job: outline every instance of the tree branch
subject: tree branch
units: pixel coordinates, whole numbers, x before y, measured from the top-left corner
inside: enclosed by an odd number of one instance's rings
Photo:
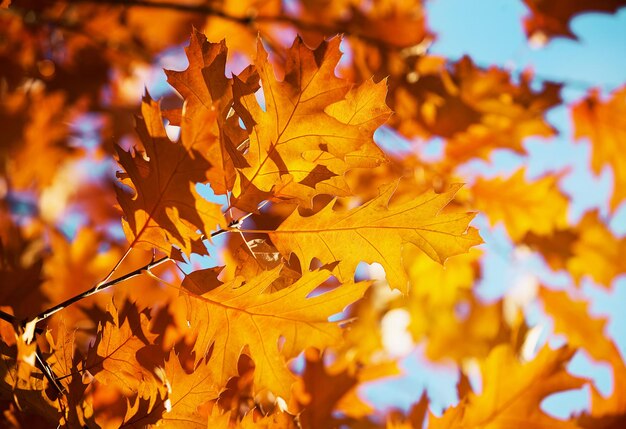
[[[125,281],[140,275],[165,262],[169,261],[171,257],[165,256],[159,259],[153,260],[145,265],[115,279],[103,283],[101,282],[90,289],[72,297],[50,308],[31,318],[21,321],[20,325],[23,329],[28,325],[32,326],[74,303],[111,287]],[[15,322],[15,317],[3,312],[0,316],[3,319],[11,322]],[[210,237],[214,237],[230,231],[230,229],[221,229],[210,234]],[[237,230],[241,220],[237,220],[228,226]]]
[[[144,0],[74,0],[73,3],[88,3],[114,5],[131,7],[135,6],[156,9],[160,9],[171,10],[217,17],[246,26],[251,26],[257,23],[281,23],[291,25],[301,30],[317,32],[327,35],[343,34],[353,36],[370,43],[385,47],[389,49],[402,49],[408,47],[405,45],[397,45],[350,29],[343,25],[335,23],[331,25],[310,21],[304,21],[288,15],[256,15],[252,14],[243,16],[232,15],[220,9],[207,5],[194,5],[182,4],[164,1],[155,2]]]

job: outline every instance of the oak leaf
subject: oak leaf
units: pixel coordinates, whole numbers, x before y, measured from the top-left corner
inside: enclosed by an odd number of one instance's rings
[[[606,287],[610,287],[615,277],[626,273],[626,261],[623,256],[626,251],[626,237],[616,237],[601,219],[597,210],[586,214],[575,229],[579,235],[578,240],[572,245],[573,257],[567,261],[567,268],[572,277],[579,283],[586,276],[590,276],[594,281]]]
[[[219,395],[220,386],[215,383],[219,376],[213,373],[213,368],[203,360],[189,373],[184,370],[177,355],[171,352],[169,358],[165,363],[164,370],[167,384],[169,388],[168,400],[163,417],[159,424],[174,428],[206,428],[208,416],[198,408]]]
[[[572,106],[571,114],[574,125],[574,137],[578,139],[585,138],[589,139],[591,143],[591,169],[596,174],[600,174],[607,165],[611,168],[613,175],[613,191],[610,202],[611,210],[615,210],[626,198],[626,159],[623,155],[626,150],[626,129],[621,122],[626,113],[626,86],[615,90],[607,100],[602,100],[599,91],[593,89],[585,99]]]
[[[324,348],[338,343],[341,339],[341,330],[337,323],[329,322],[329,317],[340,312],[348,305],[358,300],[369,286],[369,282],[348,283],[320,295],[307,297],[329,278],[330,273],[325,270],[307,272],[296,282],[288,287],[272,293],[265,293],[279,277],[281,266],[263,272],[243,285],[239,279],[220,285],[212,285],[207,292],[201,295],[187,293],[180,298],[186,304],[189,329],[196,337],[193,349],[196,353],[196,358],[201,358],[211,352],[209,363],[218,375],[218,385],[224,386],[229,378],[236,375],[238,358],[246,345],[255,364],[254,378],[257,391],[269,390],[287,400],[290,396],[290,390],[294,377],[285,365],[285,360],[292,358],[307,347]],[[184,285],[187,290],[207,290],[206,277],[204,271],[196,271],[186,277],[185,282],[194,286]],[[214,281],[214,276],[209,272],[208,281]]]
[[[211,165],[202,152],[203,147],[197,147],[195,141],[172,142],[167,136],[163,122],[159,105],[147,95],[142,104],[142,116],[137,122],[137,130],[145,150],[145,154],[138,152],[132,154],[118,147],[119,163],[126,171],[118,174],[123,184],[128,186],[135,192],[132,196],[120,188],[117,188],[119,202],[124,212],[123,226],[132,247],[136,245],[150,249],[156,248],[171,256],[177,254],[172,246],[176,246],[189,256],[191,252],[206,253],[206,249],[201,242],[202,233],[206,238],[217,225],[225,226],[225,222],[219,205],[208,201],[199,195],[195,188],[196,184],[204,182],[205,172]]]
[[[335,212],[330,204],[313,216],[303,218],[296,210],[274,231],[269,232],[270,237],[280,252],[287,257],[294,252],[299,258],[303,271],[308,270],[311,261],[317,257],[323,264],[339,262],[333,271],[341,281],[352,280],[357,265],[361,262],[371,263],[378,262],[385,268],[387,279],[392,288],[407,292],[408,277],[402,264],[401,255],[404,243],[411,243],[417,246],[436,262],[443,263],[448,257],[468,251],[470,247],[483,243],[476,229],[467,226],[475,214],[467,213],[442,213],[442,209],[450,202],[461,186],[457,184],[444,193],[427,192],[412,200],[388,208],[388,204],[396,185],[383,186],[378,197],[357,208],[344,212]]]
[[[209,43],[204,35],[194,30],[186,50],[189,66],[185,71],[165,70],[169,82],[182,96],[184,100],[183,108],[179,111],[166,113],[172,124],[181,126],[182,140],[192,142],[204,148],[203,155],[212,162],[206,173],[206,179],[216,194],[225,194],[232,189],[235,178],[235,167],[244,167],[243,154],[236,149],[248,137],[238,124],[238,119],[231,111],[233,101],[232,86],[232,79],[226,77],[227,48],[225,42]],[[239,75],[238,79],[246,81],[248,92],[253,93],[258,89],[258,76],[250,66]]]
[[[88,350],[84,364],[83,371],[87,371],[97,382],[115,389],[124,397],[131,399],[137,398],[136,403],[143,399],[149,401],[152,405],[160,397],[166,397],[167,391],[162,376],[152,368],[145,367],[138,359],[138,352],[143,348],[151,344],[151,339],[155,336],[148,332],[148,318],[132,304],[126,304],[120,311],[112,304],[108,307],[107,317],[98,327],[95,340]]]
[[[389,124],[407,138],[420,137],[428,139],[437,136],[446,139],[444,163],[454,166],[468,161],[473,158],[487,158],[494,149],[506,149],[525,154],[524,139],[530,136],[551,137],[556,131],[545,119],[546,112],[561,102],[559,84],[547,83],[536,89],[532,86],[532,73],[523,73],[517,82],[507,70],[498,67],[480,68],[467,56],[453,62],[441,57],[420,54],[400,56],[386,54],[381,56],[376,72],[389,76],[389,95],[387,101],[394,112]],[[371,63],[371,52],[367,50],[361,54],[364,62]],[[366,67],[365,78],[374,71]]]
[[[35,345],[18,344],[17,346],[8,346],[4,341],[0,341],[0,399],[14,401],[21,413],[33,413],[45,418],[49,424],[57,424],[59,419],[59,413],[62,406],[60,402],[50,398],[46,392],[49,385],[43,376],[31,376],[31,372],[39,372],[35,367],[19,358],[20,353],[17,349],[23,346],[31,347],[33,354]]]
[[[69,145],[70,130],[67,124],[72,118],[71,114],[72,110],[68,104],[66,94],[59,92],[48,93],[35,89],[31,91],[21,91],[9,92],[0,99],[0,125],[3,130],[3,139],[0,149],[3,164],[0,171],[9,175],[11,185],[20,190],[35,189],[40,190],[50,185],[58,173],[60,165],[82,154],[82,151]]]
[[[582,300],[573,299],[566,291],[554,291],[542,286],[539,292],[545,310],[554,320],[554,333],[564,334],[572,347],[583,347],[594,360],[607,362],[611,365],[613,374],[613,392],[610,397],[606,398],[592,384],[591,397],[591,416],[595,418],[617,415],[626,413],[626,366],[615,342],[608,338],[606,327],[607,319],[594,317],[590,313],[589,304]]]
[[[527,363],[520,363],[508,345],[501,345],[494,348],[481,367],[483,388],[481,394],[471,393],[457,406],[449,409],[439,419],[431,414],[429,418],[429,429],[480,427],[484,429],[500,429],[518,427],[577,429],[576,423],[559,420],[546,414],[540,407],[541,402],[548,396],[554,393],[580,388],[587,382],[583,379],[570,375],[565,367],[576,350],[565,347],[555,350],[545,346],[533,360]]]
[[[239,169],[233,192],[238,207],[251,211],[256,210],[256,204],[270,195],[285,199],[292,199],[306,207],[311,207],[312,197],[318,194],[343,195],[351,194],[342,175],[350,168],[375,166],[384,161],[384,155],[372,140],[373,133],[389,116],[390,112],[385,103],[386,85],[384,81],[377,84],[369,81],[352,90],[348,82],[335,76],[335,68],[341,56],[339,49],[340,39],[334,38],[311,51],[307,46],[298,37],[288,51],[284,81],[277,80],[263,45],[259,41],[255,66],[261,78],[264,102],[260,105],[254,94],[240,94],[244,87],[236,78],[233,90],[235,94],[235,110],[242,119],[249,134],[249,147],[245,157],[250,166]]]
[[[616,237],[600,217],[597,210],[586,213],[577,225],[554,231],[550,236],[541,236],[531,233],[527,234],[523,241],[532,248],[540,252],[554,270],[566,269],[578,285],[587,275],[597,283],[606,287],[610,287],[614,279],[618,276],[626,273],[626,264],[622,256],[626,250],[626,237]]]
[[[592,2],[584,0],[553,0],[549,1],[535,0],[524,0],[525,5],[530,9],[530,13],[525,16],[523,21],[526,33],[529,38],[539,35],[543,39],[547,39],[555,37],[564,37],[572,39],[578,39],[572,31],[570,27],[571,20],[580,14],[597,12],[614,13],[620,8],[626,6],[625,0],[596,0]]]
[[[507,178],[498,178],[488,179],[480,178],[472,185],[471,190],[473,197],[472,207],[484,212],[492,224],[502,221],[513,241],[517,242],[530,232],[541,235],[548,235],[556,230],[567,227],[567,218],[568,200],[558,189],[557,176],[547,175],[530,182],[525,179],[526,168],[521,168]]]
[[[339,426],[340,422],[333,415],[339,401],[358,384],[358,379],[345,368],[335,371],[326,367],[322,355],[314,350],[308,350],[305,354],[306,363],[301,381],[299,381],[297,393],[298,401],[302,405],[302,410],[299,414],[300,422],[304,428],[332,427]]]

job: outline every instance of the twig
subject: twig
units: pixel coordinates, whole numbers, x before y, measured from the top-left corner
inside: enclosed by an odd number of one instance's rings
[[[256,15],[252,14],[240,16],[232,15],[220,9],[207,5],[196,5],[182,4],[164,1],[158,2],[143,0],[74,0],[73,3],[87,3],[115,5],[130,7],[132,6],[159,9],[173,10],[183,12],[192,13],[217,17],[246,26],[250,26],[260,23],[281,23],[291,25],[301,30],[317,32],[327,35],[344,34],[353,36],[373,44],[393,49],[402,49],[408,47],[405,45],[399,45],[392,43],[349,29],[347,26],[339,24],[329,25],[318,22],[306,21],[287,15]]]
[[[49,317],[72,304],[106,289],[137,276],[169,260],[170,256],[165,256],[159,259],[154,260],[139,268],[115,279],[103,283],[101,282],[92,288],[70,298],[31,318],[21,322],[21,327],[31,326]],[[232,231],[229,229],[221,229],[210,234],[210,238],[221,234]],[[233,228],[237,230],[242,219],[230,223],[228,228]],[[14,316],[7,315],[13,318],[15,320]]]
[[[15,326],[18,321],[16,317],[10,314],[0,310],[0,319],[5,321]]]
[[[19,320],[14,316],[10,314],[0,310],[0,319],[5,321],[11,324],[16,328],[20,326],[20,320]],[[38,335],[44,332],[44,329],[40,328],[36,328],[35,331]]]
[[[42,372],[51,385],[57,390],[59,394],[65,394],[65,388],[59,383],[59,379],[42,355],[37,344],[36,353],[36,360],[39,365]]]
[[[155,261],[153,261],[135,270],[115,279],[105,283],[101,283],[86,291],[72,297],[61,303],[56,305],[49,309],[33,317],[22,322],[22,326],[30,325],[43,320],[74,303],[111,287],[126,280],[128,280],[141,274],[145,271],[153,268],[171,259],[167,255]]]

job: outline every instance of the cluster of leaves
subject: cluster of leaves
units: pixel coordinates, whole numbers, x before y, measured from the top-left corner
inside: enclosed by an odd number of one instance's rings
[[[0,279],[0,405],[6,427],[277,427],[294,428],[349,427],[430,428],[500,427],[619,428],[626,421],[626,366],[614,342],[604,336],[606,320],[590,317],[587,302],[576,297],[576,287],[586,276],[607,287],[625,270],[626,239],[615,236],[597,212],[587,212],[577,225],[567,222],[569,199],[559,189],[559,171],[529,181],[523,168],[504,178],[479,178],[463,188],[462,165],[504,149],[525,155],[525,138],[555,136],[545,112],[561,103],[559,83],[535,85],[529,72],[515,80],[505,69],[477,67],[470,58],[453,61],[427,53],[434,36],[428,28],[422,1],[178,1],[169,3],[138,0],[78,1],[3,1],[0,11]],[[523,352],[532,341],[522,308],[508,305],[504,299],[485,304],[474,292],[482,274],[479,231],[468,225],[478,210],[493,224],[502,222],[512,242],[541,254],[552,270],[569,272],[573,286],[566,292],[541,286],[535,295],[568,343],[556,350],[545,344],[533,358]],[[358,395],[360,386],[398,373],[397,358],[386,346],[385,318],[399,310],[410,316],[407,329],[414,343],[423,343],[428,359],[456,361],[460,375],[458,404],[437,417],[425,395],[407,414],[375,410]],[[625,112],[626,88],[605,98],[595,91],[570,107],[577,137],[592,142],[592,171],[612,170],[615,185],[610,204],[613,211],[626,199],[625,130],[613,125]],[[592,384],[589,412],[562,421],[544,412],[539,404],[550,394],[590,385],[590,380],[572,375],[565,369],[578,349],[613,368],[614,394],[604,398]],[[529,37],[572,36],[568,20],[585,11],[615,11],[624,1],[543,2],[526,0],[530,11],[525,23]],[[141,103],[129,89],[138,71],[159,63],[162,53],[188,39],[186,70],[165,71],[173,92],[158,103],[146,93]],[[412,153],[387,153],[374,142],[374,132],[382,126],[415,143]],[[433,161],[422,156],[423,143],[436,138],[445,141],[443,156]],[[363,275],[360,263],[379,264],[385,275]],[[479,374],[467,372],[468,362],[478,363]],[[340,43],[352,54],[342,61]],[[482,390],[467,378],[479,375]]]

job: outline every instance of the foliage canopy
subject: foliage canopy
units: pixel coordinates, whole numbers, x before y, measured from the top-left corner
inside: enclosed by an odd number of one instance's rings
[[[428,53],[436,35],[429,29],[424,1],[292,1],[3,0],[0,12],[0,352],[0,403],[5,427],[332,428],[622,428],[626,422],[626,365],[615,342],[606,336],[606,319],[592,315],[578,286],[586,279],[608,288],[625,272],[626,238],[615,235],[597,209],[572,222],[568,215],[571,199],[560,188],[563,170],[530,178],[525,167],[501,177],[467,177],[463,167],[503,150],[526,156],[525,141],[531,137],[552,138],[558,133],[546,119],[547,111],[562,104],[560,82],[539,82],[529,70],[516,77],[502,67],[480,67],[468,57],[453,60]],[[608,205],[613,214],[626,199],[626,86],[605,95],[594,89],[570,106],[575,138],[591,143],[590,168],[596,175],[609,168],[615,185]],[[400,353],[390,344],[400,337],[409,348],[419,344],[431,362],[453,362],[458,375],[458,402],[438,414],[426,394],[407,412],[377,409],[363,398],[363,386],[399,374]],[[537,254],[551,270],[565,273],[571,284],[562,291],[548,285],[529,287],[530,302],[517,302],[508,295],[488,303],[476,292],[487,266],[478,229],[470,224],[478,213],[492,225],[503,227],[513,247]],[[613,13],[626,4],[623,0],[524,1],[529,11],[523,22],[529,39],[546,43],[555,37],[577,38],[569,26],[573,16],[589,12]],[[575,354],[583,352],[613,369],[613,393],[604,397],[590,378],[567,371]],[[588,387],[592,393],[584,413],[557,419],[541,405],[550,394]],[[165,58],[185,45],[184,64],[165,70],[169,90],[156,85],[140,99],[132,89],[147,70],[161,69]],[[565,336],[565,344],[554,348],[552,338],[539,344],[527,310],[536,302],[553,322],[553,334]],[[441,157],[425,156],[425,146],[437,138],[444,142]],[[410,144],[411,150],[394,150],[379,129]]]

